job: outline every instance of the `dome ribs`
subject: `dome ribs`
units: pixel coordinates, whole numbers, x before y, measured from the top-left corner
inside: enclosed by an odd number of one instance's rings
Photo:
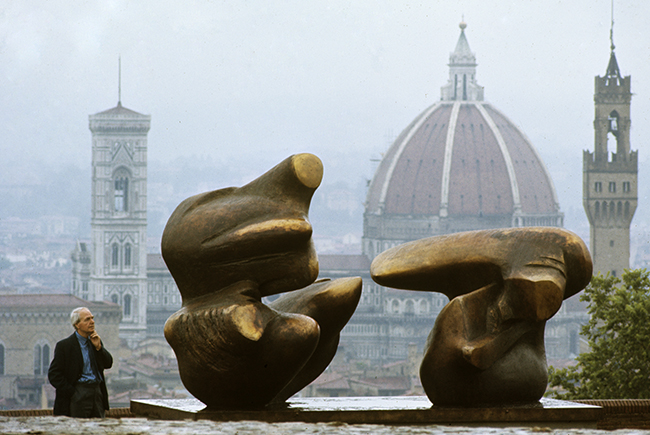
[[[408,144],[400,147],[399,151],[392,154],[392,169],[390,179],[386,179],[384,183],[388,184],[385,195],[384,208],[384,213],[409,215],[438,214],[439,208],[441,163],[436,158],[437,153],[442,152],[442,145],[432,147],[431,143],[437,143],[446,135],[448,112],[452,106],[446,104],[432,106],[437,110],[428,111],[427,116],[419,119],[415,126],[410,128],[402,142],[396,141],[391,148],[401,145],[405,139]]]
[[[513,162],[519,188],[522,212],[526,214],[555,213],[559,208],[557,202],[553,183],[540,156],[526,137],[518,128],[501,113],[489,105],[485,105],[487,110],[496,122],[507,146]]]
[[[505,176],[507,172],[505,163],[494,135],[484,121],[476,107],[472,104],[463,104],[459,116],[451,170],[449,194],[449,214],[454,215],[483,217],[484,216],[512,214],[513,210],[509,182]]]
[[[491,105],[483,102],[451,103],[441,102],[433,105],[413,121],[400,135],[386,153],[373,179],[367,198],[367,210],[377,213],[417,216],[440,215],[445,204],[448,216],[508,216],[515,212],[515,206],[524,214],[554,214],[559,210],[553,185],[543,162],[529,141],[515,125]],[[456,117],[452,119],[454,105],[458,107]],[[455,125],[454,132],[449,132],[449,125]]]
[[[503,114],[483,99],[483,87],[476,82],[476,60],[467,43],[463,23],[456,51],[450,54],[448,83],[441,88],[441,100],[420,113],[391,145],[375,173],[368,192],[364,217],[364,253],[372,257],[386,248],[405,241],[431,236],[471,230],[542,225],[563,226],[563,219],[553,182],[544,163],[537,151],[522,131]]]

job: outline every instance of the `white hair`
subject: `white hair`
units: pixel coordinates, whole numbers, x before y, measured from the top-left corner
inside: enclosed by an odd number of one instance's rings
[[[83,310],[88,310],[88,308],[84,307],[77,307],[71,312],[70,319],[72,325],[75,329],[76,330],[77,329],[76,325],[80,322],[80,312]]]

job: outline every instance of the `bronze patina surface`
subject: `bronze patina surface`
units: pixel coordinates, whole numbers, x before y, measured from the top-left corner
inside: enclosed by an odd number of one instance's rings
[[[524,228],[474,231],[424,239],[397,246],[380,254],[371,264],[371,276],[380,285],[402,289],[441,292],[451,299],[437,318],[428,339],[420,371],[423,388],[435,406],[476,406],[488,404],[537,402],[542,396],[547,386],[547,369],[544,344],[544,325],[559,309],[563,300],[577,293],[589,283],[592,273],[592,261],[584,242],[575,234],[559,228],[530,227]]]
[[[357,306],[361,292],[361,278],[314,281],[318,275],[318,262],[311,237],[312,228],[308,220],[308,210],[313,193],[320,184],[323,172],[321,160],[310,154],[299,154],[290,157],[252,182],[240,188],[228,188],[196,195],[182,202],[169,219],[162,237],[162,255],[183,297],[183,307],[169,318],[165,326],[165,337],[176,353],[181,378],[187,390],[211,409],[258,408],[273,402],[282,402],[315,379],[327,366],[336,352],[340,333]],[[286,292],[268,306],[262,302],[262,297]]]

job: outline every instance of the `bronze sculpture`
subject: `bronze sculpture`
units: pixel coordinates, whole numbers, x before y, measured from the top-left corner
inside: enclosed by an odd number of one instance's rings
[[[582,290],[589,283],[592,272],[592,262],[585,243],[575,234],[559,228],[528,227],[508,229],[476,231],[433,237],[403,244],[388,250],[376,257],[371,266],[371,277],[381,285],[403,289],[441,292],[451,299],[439,315],[429,336],[420,370],[422,385],[433,404],[443,406],[476,406],[486,404],[522,403],[537,402],[542,396],[547,386],[547,370],[544,343],[544,325],[559,309],[563,300]]]
[[[298,154],[288,158],[252,182],[240,188],[226,188],[193,196],[182,202],[169,219],[162,237],[162,255],[180,290],[183,307],[169,318],[165,326],[165,336],[177,355],[181,378],[188,391],[212,409],[261,407],[273,402],[282,402],[316,378],[327,366],[336,352],[340,331],[350,318],[359,301],[361,290],[361,278],[314,281],[318,275],[318,262],[311,238],[312,228],[308,220],[308,210],[313,193],[320,184],[323,172],[321,160],[310,154]],[[263,304],[262,297],[285,293],[272,303]]]

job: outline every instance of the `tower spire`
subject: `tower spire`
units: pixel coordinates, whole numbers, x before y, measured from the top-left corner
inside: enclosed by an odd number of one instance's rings
[[[121,106],[121,56],[122,55],[118,56],[118,106]]]
[[[610,58],[605,77],[606,76],[608,79],[608,83],[616,84],[616,85],[620,84],[621,78],[620,69],[619,69],[614,50],[615,50],[615,46],[613,38],[614,16],[614,0],[611,0],[611,15],[610,38]]]
[[[614,16],[614,0],[611,0],[611,18],[610,37],[610,43],[611,51],[613,52],[615,48],[614,42],[613,39]]]

